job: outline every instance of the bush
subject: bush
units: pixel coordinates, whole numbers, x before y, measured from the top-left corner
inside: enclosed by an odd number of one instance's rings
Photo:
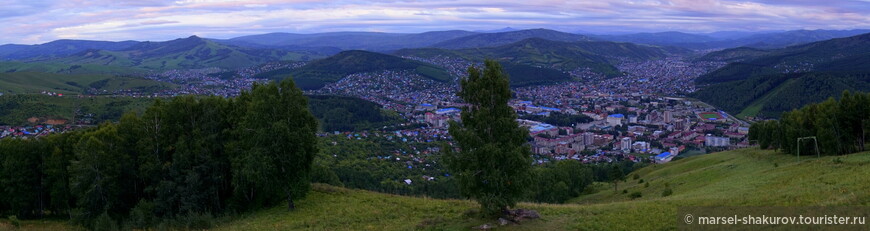
[[[192,230],[202,230],[211,228],[214,224],[214,217],[209,213],[189,213],[185,216],[180,218],[179,221],[183,227]]]
[[[642,179],[638,180],[638,184],[644,183],[644,181],[645,180]]]
[[[650,182],[646,182],[644,185],[644,188],[648,188],[650,186],[649,183]]]
[[[131,209],[129,217],[126,225],[133,229],[144,229],[152,226],[156,223],[157,219],[154,214],[154,205],[150,202],[145,200],[141,200],[135,207]]]
[[[104,212],[104,213],[95,219],[93,229],[95,231],[112,231],[119,230],[119,228],[117,224],[108,214],[109,213]]]
[[[11,225],[16,228],[19,228],[20,226],[20,222],[17,218],[17,216],[11,215],[13,216],[9,216],[8,218],[10,225]]]
[[[622,194],[627,194],[628,193],[627,189],[624,189],[622,192]]]
[[[633,174],[633,179],[636,180],[640,178],[638,174]]]
[[[662,197],[666,197],[672,195],[673,193],[672,189],[668,188],[664,188],[666,189],[661,193]]]
[[[629,194],[629,198],[634,199],[640,198],[642,197],[642,193],[638,191],[636,192],[631,192],[633,193]]]

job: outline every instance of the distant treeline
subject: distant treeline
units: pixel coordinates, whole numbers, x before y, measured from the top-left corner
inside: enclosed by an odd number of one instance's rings
[[[118,123],[106,123],[91,129],[33,139],[0,139],[0,199],[0,213],[25,218],[35,218],[47,216],[68,217],[88,228],[141,229],[177,221],[189,228],[204,228],[196,222],[207,222],[210,216],[244,211],[273,205],[279,201],[287,201],[292,208],[292,199],[304,196],[309,188],[309,173],[317,148],[317,121],[308,110],[306,97],[289,81],[258,86],[234,99],[215,97],[179,97],[166,101],[158,100],[140,115],[133,113],[125,114]]]
[[[772,120],[755,123],[750,127],[749,140],[756,140],[761,148],[767,148],[780,149],[787,153],[797,154],[798,147],[802,155],[815,154],[815,143],[810,139],[806,139],[798,143],[798,138],[815,136],[817,140],[820,153],[827,155],[837,155],[858,152],[866,150],[865,145],[867,135],[870,135],[870,93],[851,93],[844,91],[838,101],[832,98],[820,103],[807,105],[800,109],[784,113],[780,120]]]

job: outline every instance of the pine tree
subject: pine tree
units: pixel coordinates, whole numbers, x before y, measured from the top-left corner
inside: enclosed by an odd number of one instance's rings
[[[513,109],[507,104],[511,96],[508,77],[497,62],[487,59],[483,73],[475,67],[469,68],[469,76],[460,83],[461,89],[458,96],[469,104],[461,114],[462,123],[450,122],[449,132],[457,142],[459,147],[458,152],[448,149],[445,153],[448,168],[456,174],[463,195],[477,200],[481,207],[481,212],[487,216],[496,216],[507,211],[509,207],[515,206],[517,200],[523,196],[524,192],[531,183],[531,150],[527,143],[528,131],[520,127],[516,120],[517,116]]]

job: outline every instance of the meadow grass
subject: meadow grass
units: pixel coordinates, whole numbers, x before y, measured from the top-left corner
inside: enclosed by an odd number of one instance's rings
[[[536,210],[542,215],[541,219],[496,228],[500,230],[672,230],[677,228],[677,208],[688,206],[870,206],[870,182],[866,178],[870,173],[870,152],[847,155],[797,160],[795,156],[751,148],[691,157],[664,164],[653,165],[634,171],[614,192],[612,184],[599,182],[592,186],[597,192],[581,196],[564,204],[521,203],[516,207]],[[475,202],[467,200],[447,200],[401,196],[315,184],[310,194],[297,202],[297,209],[292,212],[281,206],[232,217],[218,223],[214,230],[466,230],[485,223],[498,224],[495,220],[478,218],[474,213],[477,207]],[[642,197],[633,199],[628,196],[635,191],[641,193]],[[667,187],[674,193],[668,196],[661,195]],[[44,225],[63,228],[58,222]],[[31,226],[24,229],[39,229],[43,226]]]

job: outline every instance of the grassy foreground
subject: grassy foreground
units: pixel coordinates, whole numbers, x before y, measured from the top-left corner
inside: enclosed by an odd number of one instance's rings
[[[614,192],[612,185],[601,184],[597,193],[583,196],[563,205],[521,203],[519,207],[538,210],[544,218],[514,226],[503,226],[499,230],[671,230],[677,227],[676,209],[682,206],[764,206],[839,205],[870,206],[870,182],[866,178],[870,173],[870,152],[835,157],[805,158],[799,162],[793,156],[755,149],[743,149],[687,158],[666,164],[649,166],[632,173],[626,182],[620,183],[618,191]],[[298,202],[296,211],[288,212],[281,206],[245,215],[217,224],[216,230],[463,230],[494,221],[475,218],[464,214],[476,206],[475,202],[462,200],[444,200],[399,196],[320,185],[316,185],[307,198]],[[61,222],[33,224],[25,229],[56,229],[63,226]],[[632,200],[628,195],[638,191],[643,196]],[[661,196],[666,187],[672,189],[673,195]],[[632,179],[635,173],[639,179]]]

